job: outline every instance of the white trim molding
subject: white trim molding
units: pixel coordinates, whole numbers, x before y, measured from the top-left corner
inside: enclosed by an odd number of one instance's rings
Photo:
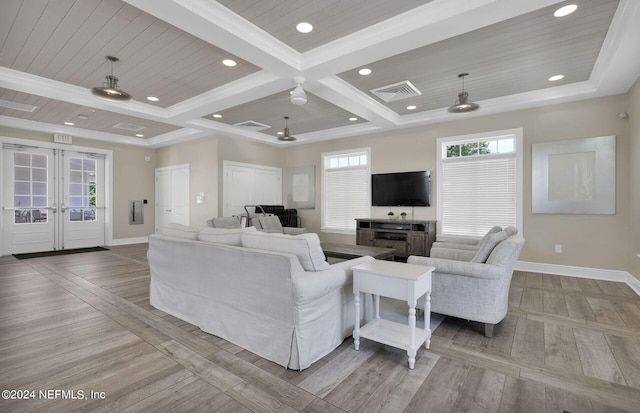
[[[625,271],[593,268],[542,263],[518,261],[515,266],[515,270],[522,271],[551,274],[566,276],[571,276],[575,277],[618,282],[624,282],[640,296],[640,281],[631,274]]]
[[[136,244],[147,243],[148,241],[148,236],[144,236],[146,237],[125,238],[113,239],[111,243],[107,246],[112,246],[131,245]]]

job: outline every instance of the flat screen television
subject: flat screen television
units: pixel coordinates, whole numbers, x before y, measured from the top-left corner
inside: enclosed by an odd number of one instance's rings
[[[372,183],[371,187],[372,195],[372,206],[418,206],[423,207],[430,206],[430,170],[425,171],[406,172],[394,173],[372,174]]]

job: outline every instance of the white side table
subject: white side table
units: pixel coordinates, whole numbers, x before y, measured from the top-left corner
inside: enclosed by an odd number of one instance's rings
[[[431,275],[434,267],[379,260],[374,260],[363,263],[353,267],[353,288],[355,299],[355,326],[353,334],[355,349],[359,349],[361,337],[398,348],[406,350],[409,358],[409,368],[414,369],[417,350],[424,341],[427,350],[430,345],[431,332],[430,327],[430,309]],[[408,312],[408,325],[398,323],[379,318],[379,296],[381,296],[407,301],[409,307]],[[361,327],[360,322],[360,293],[370,293],[374,295],[375,318]],[[425,328],[416,330],[416,306],[418,298],[425,294]]]

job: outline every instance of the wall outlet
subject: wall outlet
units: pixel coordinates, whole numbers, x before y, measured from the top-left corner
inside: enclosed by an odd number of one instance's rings
[[[560,244],[555,244],[555,252],[558,253],[562,253],[562,245]]]

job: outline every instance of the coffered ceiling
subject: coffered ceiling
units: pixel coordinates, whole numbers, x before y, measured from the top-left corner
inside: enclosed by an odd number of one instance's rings
[[[216,134],[284,146],[355,136],[368,133],[552,104],[626,92],[640,75],[640,2],[633,0],[402,0],[218,0],[3,0],[0,4],[0,125],[49,133],[57,133],[142,146],[158,147]],[[128,102],[109,102],[91,94],[91,87],[101,86],[112,69],[105,56],[119,57],[112,70],[121,88],[134,97]],[[446,112],[463,86],[457,74],[467,72],[464,86],[471,100],[481,105],[479,110],[460,116]],[[386,102],[371,90],[407,81],[417,89],[416,95]],[[289,93],[296,85],[293,78],[302,76],[308,102],[299,106],[289,103]],[[577,4],[577,10],[566,17],[554,17],[553,12],[567,4]],[[276,139],[285,126],[284,116],[296,142],[283,142]],[[295,29],[300,21],[313,24],[313,32],[302,34]],[[547,79],[560,73],[564,78],[554,82]],[[222,64],[225,59],[235,60],[235,67]],[[358,73],[363,67],[372,70],[367,76]],[[159,98],[156,102],[147,100],[148,95]]]

